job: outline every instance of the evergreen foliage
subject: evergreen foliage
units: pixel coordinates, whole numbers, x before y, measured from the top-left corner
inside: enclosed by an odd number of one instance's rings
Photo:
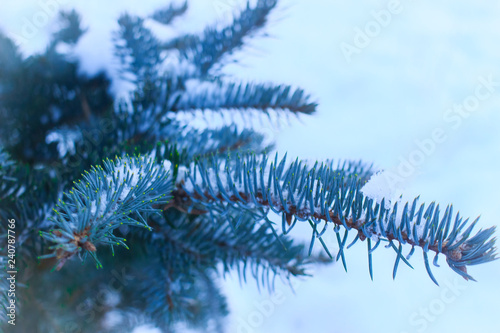
[[[207,331],[222,332],[227,305],[217,283],[219,276],[235,270],[244,282],[248,275],[272,292],[275,277],[286,279],[306,275],[308,265],[341,260],[346,268],[345,250],[359,240],[367,242],[370,274],[373,279],[372,254],[382,243],[395,250],[394,278],[401,262],[407,264],[416,247],[421,248],[429,277],[437,284],[429,266],[429,253],[434,252],[434,265],[438,267],[438,254],[443,255],[451,268],[465,279],[472,279],[466,267],[495,260],[494,227],[472,233],[474,225],[447,206],[443,213],[438,204],[418,204],[418,199],[389,206],[366,196],[360,190],[374,172],[369,165],[356,161],[308,163],[297,158],[291,161],[268,153],[272,149],[258,129],[228,121],[228,116],[236,112],[250,117],[254,114],[313,114],[317,106],[303,90],[286,85],[231,81],[220,75],[220,69],[244,41],[261,30],[278,1],[258,0],[254,6],[248,4],[227,27],[211,26],[199,34],[184,35],[162,43],[145,24],[149,18],[167,26],[188,10],[187,3],[165,7],[144,18],[125,13],[118,19],[119,29],[114,36],[117,58],[122,61],[122,76],[135,85],[128,98],[114,101],[109,91],[110,81],[105,73],[87,76],[80,74],[78,61],[60,52],[60,45],[74,47],[85,32],[75,11],[60,13],[62,29],[54,34],[44,53],[24,58],[11,40],[0,33],[0,259],[2,266],[7,263],[7,220],[16,219],[17,313],[24,319],[15,326],[21,332],[129,332],[139,323],[150,323],[169,333],[181,322]],[[219,126],[194,127],[185,117],[186,113],[219,113],[225,122]],[[298,222],[311,225],[311,244],[298,244],[287,235]],[[5,314],[7,303],[5,269],[0,270],[0,306]],[[321,237],[332,231],[338,241],[338,253],[334,256]],[[311,253],[316,240],[331,259]],[[278,226],[267,217],[271,211],[283,217]],[[350,230],[356,235],[352,244],[346,244]],[[117,327],[110,324],[113,315],[121,320]],[[403,255],[404,244],[412,246],[408,256]]]

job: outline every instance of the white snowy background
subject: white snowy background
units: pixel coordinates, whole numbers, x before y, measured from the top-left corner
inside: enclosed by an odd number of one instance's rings
[[[409,197],[420,195],[423,202],[438,201],[442,206],[452,202],[462,215],[474,218],[480,214],[480,228],[497,224],[500,213],[499,177],[500,155],[500,5],[496,2],[447,1],[435,2],[413,1],[357,1],[282,0],[265,31],[271,36],[252,40],[236,57],[241,63],[225,67],[224,73],[246,80],[286,83],[302,87],[320,103],[316,115],[293,120],[276,133],[278,151],[310,159],[343,158],[362,159],[396,174],[411,160],[415,170],[405,171],[404,184],[397,184]],[[440,287],[435,286],[426,273],[420,251],[412,258],[413,270],[401,264],[395,281],[391,278],[395,251],[381,247],[374,254],[374,282],[369,278],[365,243],[358,243],[346,252],[348,270],[347,274],[340,263],[314,269],[314,278],[295,280],[295,294],[284,284],[278,284],[275,296],[258,292],[254,281],[240,287],[236,273],[226,279],[222,287],[228,298],[231,313],[227,321],[227,332],[310,332],[323,333],[346,332],[499,332],[500,288],[498,282],[500,267],[499,261],[474,267],[468,270],[479,282],[467,282],[449,269],[441,257],[441,268],[432,267]],[[26,55],[43,49],[54,26],[51,22],[44,23],[43,13],[52,11],[43,4],[51,3],[63,8],[75,8],[83,15],[83,22],[89,29],[76,50],[86,72],[93,73],[114,63],[112,56],[111,31],[116,29],[116,18],[125,10],[141,15],[167,4],[169,0],[131,1],[89,1],[50,0],[13,2],[2,0],[0,4],[0,29],[24,44],[20,47]],[[183,31],[200,32],[207,23],[229,21],[233,12],[246,2],[237,0],[191,0],[188,12],[167,34]],[[416,143],[432,139],[435,130],[444,133],[431,151],[426,152]],[[23,27],[36,19],[39,24],[34,35],[24,39]],[[310,235],[309,227],[299,227],[293,231],[297,237],[308,242]],[[375,22],[376,13],[389,9],[398,9],[380,23]],[[359,47],[358,52],[347,58],[340,47],[347,44]],[[363,46],[356,39],[359,29],[372,31]],[[453,105],[469,104],[464,114],[453,113]],[[489,95],[481,81],[493,80]],[[133,332],[158,332],[153,328],[141,327]],[[336,252],[336,245],[330,235],[330,248]],[[113,91],[120,92],[121,86],[116,84]]]

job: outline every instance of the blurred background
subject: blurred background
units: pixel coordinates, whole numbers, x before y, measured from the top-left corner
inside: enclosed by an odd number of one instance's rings
[[[410,197],[420,195],[421,202],[453,203],[463,216],[480,217],[479,228],[497,224],[500,213],[499,177],[500,155],[500,48],[497,43],[500,38],[500,5],[494,2],[446,1],[431,3],[420,1],[359,1],[281,0],[265,31],[269,35],[252,39],[235,57],[239,62],[225,66],[222,73],[247,81],[285,83],[302,87],[319,102],[318,112],[310,117],[291,118],[278,129],[268,129],[275,135],[278,151],[309,159],[361,159],[387,171],[390,188],[395,195],[401,190]],[[498,310],[500,306],[499,261],[474,267],[469,271],[479,282],[467,282],[449,269],[441,257],[441,268],[432,269],[441,287],[436,286],[427,275],[419,250],[412,259],[414,270],[401,265],[396,280],[391,279],[395,253],[390,249],[382,249],[374,254],[374,282],[369,279],[366,249],[363,242],[346,251],[348,274],[339,263],[312,269],[313,278],[293,281],[293,291],[287,283],[277,283],[275,295],[258,291],[254,280],[240,286],[237,274],[227,275],[222,287],[228,298],[231,312],[227,320],[227,332],[318,332],[498,332]],[[112,31],[116,30],[118,16],[125,11],[144,16],[167,4],[169,0],[129,1],[100,1],[40,0],[0,3],[0,28],[18,43],[25,56],[43,50],[46,45],[59,9],[75,8],[82,16],[83,25],[88,29],[72,55],[80,59],[84,70],[91,74],[105,68],[113,79],[113,94],[124,94],[127,88],[112,70],[119,64],[113,57]],[[157,31],[160,36],[168,37],[183,32],[200,32],[207,24],[216,21],[226,24],[247,2],[240,0],[190,0],[187,14],[173,24],[174,29]],[[292,235],[307,242],[310,238],[310,226],[299,226]],[[134,332],[158,332],[154,327],[138,327]],[[335,239],[327,239],[332,250],[336,251]],[[34,30],[25,27],[36,24]]]

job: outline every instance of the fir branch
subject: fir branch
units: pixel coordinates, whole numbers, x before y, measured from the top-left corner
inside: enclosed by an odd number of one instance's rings
[[[266,24],[268,14],[277,4],[277,0],[258,0],[256,6],[252,9],[248,1],[245,9],[236,17],[230,25],[220,30],[215,26],[206,28],[201,38],[195,35],[186,35],[173,40],[163,45],[163,49],[178,49],[184,57],[191,60],[195,66],[199,69],[201,77],[205,75],[215,64],[220,63],[223,57],[232,53],[243,46],[243,41],[244,37],[252,35],[260,29]]]
[[[306,95],[302,89],[295,89],[286,85],[271,86],[273,85],[248,83],[244,84],[217,82],[212,87],[203,86],[197,91],[189,91],[184,93],[176,106],[180,110],[184,111],[209,109],[214,111],[231,110],[257,109],[266,113],[270,110],[287,110],[293,113],[300,113],[311,114],[315,112],[317,104],[310,101],[310,96]]]
[[[264,136],[250,129],[239,130],[236,126],[232,126],[226,126],[216,129],[204,129],[206,130],[192,129],[186,130],[186,135],[180,140],[176,137],[167,137],[178,149],[185,150],[188,158],[192,161],[194,159],[208,157],[213,155],[224,156],[229,153],[238,151],[243,152],[250,152],[259,153],[266,150],[270,150],[271,146],[263,147]]]
[[[163,268],[159,262],[153,260],[150,265],[144,267],[144,273],[133,290],[134,300],[144,309],[144,313],[153,320],[155,324],[163,330],[169,332],[174,330],[174,325],[179,322],[185,322],[190,326],[198,329],[203,327],[206,332],[213,331],[206,326],[209,321],[220,321],[228,313],[227,304],[225,298],[220,292],[214,281],[215,273],[211,270],[192,269],[189,274],[185,274],[178,271]]]
[[[179,16],[184,14],[188,8],[188,4],[186,0],[182,5],[178,6],[180,5],[170,4],[169,6],[159,10],[155,11],[151,17],[153,19],[158,22],[162,24],[167,25],[171,24],[174,19]]]
[[[79,181],[69,193],[64,193],[64,200],[59,199],[58,203],[53,215],[49,218],[53,223],[56,229],[39,233],[43,238],[55,245],[49,247],[54,252],[38,257],[41,259],[54,258],[58,259],[57,270],[61,268],[67,260],[74,255],[83,253],[82,261],[90,254],[96,262],[98,267],[102,267],[95,254],[98,244],[108,244],[114,252],[113,246],[126,246],[125,239],[114,235],[113,231],[122,225],[141,226],[150,229],[147,222],[147,214],[158,212],[152,205],[163,204],[167,202],[171,191],[170,164],[157,165],[152,158],[136,157],[118,158],[114,161],[108,160],[104,162],[104,169],[100,166],[94,167]]]
[[[93,117],[99,117],[109,112],[112,101],[107,91],[111,82],[101,73],[91,77],[86,77],[79,72],[79,63],[57,52],[55,44],[48,48],[44,54],[36,54],[26,59],[18,58],[17,50],[11,40],[1,37],[0,41],[2,52],[15,59],[6,60],[0,59],[0,142],[16,161],[32,163],[48,163],[58,159],[59,154],[55,143],[47,144],[46,139],[51,132],[70,127],[77,126]]]
[[[74,9],[66,12],[62,10],[59,14],[59,19],[62,24],[62,28],[53,35],[53,39],[52,46],[60,42],[66,43],[70,45],[75,45],[83,34],[87,31],[81,28],[81,17]]]
[[[146,82],[135,90],[130,103],[123,101],[119,103],[113,122],[116,129],[117,135],[116,140],[133,145],[142,141],[148,141],[151,143],[164,140],[170,137],[177,136],[182,129],[175,120],[165,116],[168,114],[174,114],[171,111],[176,109],[176,105],[180,97],[181,92],[185,90],[184,81],[182,77],[169,77],[153,82]],[[109,142],[114,145],[114,141]]]
[[[0,324],[4,324],[7,320],[9,318],[5,315],[9,313],[7,308],[10,304],[8,294],[10,281],[6,279],[10,276],[7,273],[8,270],[7,265],[7,256],[3,254],[5,249],[0,248],[1,253],[0,256],[0,309],[3,314],[0,319]],[[1,327],[0,330],[1,332]]]
[[[14,42],[0,31],[0,86],[3,89],[7,89],[8,86],[12,85],[12,82],[9,82],[8,78],[20,68],[22,64],[22,57],[17,47]],[[4,112],[1,107],[0,112]]]
[[[428,264],[428,250],[435,251],[435,263],[437,267],[437,256],[442,253],[452,269],[466,279],[473,279],[467,272],[466,266],[488,262],[495,259],[494,227],[479,231],[474,237],[470,236],[477,219],[468,226],[468,219],[464,221],[457,212],[453,223],[453,208],[450,204],[446,209],[444,215],[440,214],[439,206],[432,203],[426,207],[423,203],[417,210],[418,197],[411,203],[405,203],[403,211],[396,202],[392,208],[386,208],[384,198],[380,204],[365,196],[360,192],[362,171],[349,168],[334,169],[331,163],[315,164],[311,169],[298,160],[285,167],[286,156],[279,163],[276,155],[275,161],[267,165],[267,156],[260,160],[253,156],[248,156],[233,158],[228,157],[224,162],[216,159],[198,161],[187,171],[178,188],[186,203],[195,203],[207,210],[234,207],[250,210],[261,209],[270,209],[281,215],[283,232],[290,226],[292,219],[313,222],[313,236],[319,238],[327,228],[327,222],[333,223],[339,246],[338,260],[341,256],[345,267],[344,251],[347,232],[353,228],[357,234],[355,241],[369,238],[379,244],[381,240],[388,241],[398,255],[395,263],[394,272],[395,276],[400,258],[408,263],[401,253],[401,246],[397,249],[393,242],[422,248],[427,270],[432,280],[437,284]],[[324,222],[323,232],[319,233],[315,227]],[[342,241],[339,234],[341,226],[346,230]],[[370,253],[375,249],[369,249]]]
[[[61,187],[60,180],[52,176],[50,171],[46,169],[36,169],[27,165],[20,165],[11,163],[9,159],[8,163],[9,167],[3,168],[4,173],[0,177],[0,216],[1,220],[16,219],[16,232],[17,238],[16,243],[20,246],[19,250],[20,254],[25,249],[24,244],[28,239],[33,244],[32,234],[41,227],[42,227],[48,212],[57,198],[57,194]],[[5,225],[0,225],[0,232],[5,232]],[[31,246],[32,254],[36,253],[35,246]]]
[[[158,255],[158,249],[161,249],[160,254],[164,266],[175,271],[184,271],[188,273],[191,268],[212,267],[216,269],[218,263],[222,263],[226,273],[235,268],[240,278],[247,280],[247,274],[249,269],[260,287],[261,282],[270,289],[274,289],[274,280],[277,275],[284,276],[288,279],[292,276],[306,275],[305,266],[315,261],[315,258],[306,258],[304,247],[293,243],[287,236],[281,234],[277,240],[267,222],[257,223],[260,219],[253,214],[241,212],[235,209],[224,215],[216,213],[201,215],[194,217],[184,214],[179,216],[167,210],[164,217],[168,222],[161,222],[159,217],[155,219],[155,234],[145,234],[147,250],[152,255]]]
[[[148,152],[155,147],[160,148],[166,144],[167,151],[174,146],[183,153],[185,163],[189,162],[194,158],[208,156],[213,154],[222,155],[234,151],[246,151],[261,152],[272,149],[271,145],[263,146],[264,136],[251,128],[240,129],[234,124],[211,129],[203,129],[193,128],[170,117],[162,117],[158,120],[157,114],[151,109],[141,111],[137,110],[131,114],[121,109],[114,126],[113,137],[109,136],[109,150],[106,143],[107,154],[118,154],[129,146],[143,153]],[[162,150],[157,149],[158,157],[169,159]],[[121,143],[117,148],[116,141]]]
[[[137,84],[145,84],[149,81],[154,81],[157,76],[156,69],[161,62],[161,57],[160,53],[159,42],[150,30],[144,26],[144,19],[127,14],[123,14],[118,21],[120,29],[115,36],[115,46],[116,54],[120,59],[126,70],[131,72],[136,76],[134,80]]]
[[[14,163],[10,158],[10,155],[6,152],[2,146],[0,146],[0,180],[3,180],[9,172]],[[14,179],[5,179],[8,180],[16,180]]]

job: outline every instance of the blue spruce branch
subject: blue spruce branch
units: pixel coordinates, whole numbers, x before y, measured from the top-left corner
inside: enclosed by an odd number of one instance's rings
[[[83,34],[87,31],[81,28],[81,19],[79,14],[74,10],[66,12],[60,12],[59,17],[60,20],[63,24],[63,28],[58,31],[53,35],[53,39],[55,43],[61,42],[72,45],[75,45]]]
[[[260,282],[272,290],[274,286],[274,280],[277,275],[285,275],[286,279],[291,276],[306,275],[305,270],[306,264],[318,261],[322,262],[323,258],[306,258],[304,247],[300,245],[295,245],[286,235],[280,235],[278,240],[267,223],[258,223],[258,219],[253,214],[240,212],[235,209],[223,217],[217,213],[200,215],[190,219],[186,214],[180,217],[175,215],[171,225],[159,222],[155,223],[155,234],[145,234],[147,249],[151,254],[158,256],[159,247],[163,265],[177,271],[187,271],[192,267],[211,267],[216,269],[217,263],[222,262],[225,272],[236,269],[240,278],[246,280],[248,269],[256,280],[259,287]],[[170,202],[164,209],[176,206]],[[254,244],[261,244],[257,248]],[[152,220],[161,220],[157,217]]]
[[[493,235],[496,227],[478,231],[474,236],[470,236],[477,220],[469,224],[468,219],[464,220],[457,213],[453,219],[453,205],[447,206],[443,215],[435,203],[417,205],[418,197],[411,203],[406,203],[402,211],[396,202],[392,208],[386,208],[384,198],[380,204],[365,195],[359,190],[366,180],[368,173],[357,165],[335,168],[332,163],[317,163],[311,168],[298,159],[286,166],[286,156],[279,162],[276,154],[275,161],[269,164],[266,156],[258,158],[254,155],[245,155],[219,160],[215,158],[198,161],[186,170],[184,178],[177,180],[178,188],[174,194],[180,197],[175,201],[191,207],[201,207],[208,211],[213,209],[222,210],[232,207],[251,211],[256,209],[271,210],[283,217],[282,228],[285,234],[297,221],[311,221],[313,228],[313,238],[319,238],[326,230],[329,223],[333,224],[339,247],[337,259],[341,258],[345,267],[344,250],[352,245],[346,246],[347,232],[354,229],[357,234],[354,241],[370,239],[369,248],[370,255],[381,241],[387,241],[397,254],[393,275],[395,277],[400,260],[411,266],[402,254],[402,244],[408,244],[412,246],[411,256],[414,247],[422,247],[427,271],[432,280],[437,284],[430,268],[428,256],[429,250],[435,252],[434,265],[438,266],[437,259],[439,254],[443,254],[452,269],[466,279],[473,279],[467,272],[466,266],[488,262],[496,259]],[[324,222],[321,233],[315,228]],[[344,237],[340,236],[340,227],[345,229]],[[373,276],[372,268],[370,263],[370,275]],[[371,248],[371,242],[376,242],[375,246]],[[394,242],[399,243],[397,248]]]
[[[212,320],[218,323],[229,312],[225,297],[221,293],[215,279],[216,273],[210,269],[204,269],[192,268],[188,274],[166,268],[159,262],[154,259],[150,265],[143,267],[144,273],[133,290],[132,298],[156,324],[164,331],[172,331],[174,324],[180,322],[187,322],[192,327],[205,330],[208,321]],[[159,279],[163,283],[156,283]]]
[[[120,29],[115,36],[115,45],[116,53],[119,57],[125,69],[135,75],[134,82],[141,85],[145,84],[149,81],[157,77],[155,69],[162,62],[161,51],[159,47],[159,42],[150,30],[144,26],[144,19],[127,14],[123,14],[118,21]]]
[[[75,182],[74,187],[60,199],[50,219],[55,227],[49,231],[40,231],[40,235],[49,242],[54,244],[49,247],[53,252],[39,257],[39,259],[56,258],[58,262],[56,268],[59,270],[67,260],[77,254],[84,260],[89,254],[96,262],[98,267],[103,267],[96,256],[97,246],[103,244],[109,245],[114,252],[114,246],[126,246],[126,239],[114,235],[113,231],[122,225],[141,226],[151,230],[147,222],[148,214],[160,212],[154,206],[167,203],[172,189],[171,177],[169,176],[170,164],[157,164],[153,158],[141,156],[118,158],[114,161],[106,160],[103,167],[99,166],[92,168],[91,172],[87,172],[79,182]]]
[[[155,11],[151,17],[152,18],[158,22],[162,24],[167,25],[171,24],[174,19],[179,16],[184,14],[188,8],[188,4],[186,0],[182,5],[178,6],[180,5],[170,4],[169,6],[159,10]]]
[[[7,264],[8,257],[2,254],[0,256],[0,309],[4,315],[1,316],[0,323],[1,324],[6,322],[8,318],[5,314],[8,314],[9,312],[7,308],[10,304],[9,300],[8,293],[10,286],[10,282],[6,279],[9,278],[9,274],[7,274],[8,269]],[[3,254],[4,249],[0,247],[0,250]],[[0,330],[1,332],[1,327]]]
[[[206,28],[201,37],[194,35],[188,35],[177,38],[163,45],[163,49],[176,49],[180,51],[183,56],[191,61],[198,69],[201,76],[205,76],[214,65],[221,62],[223,57],[231,54],[236,50],[242,47],[244,38],[253,34],[266,25],[267,17],[271,11],[277,5],[277,0],[258,0],[256,5],[252,8],[248,2],[245,9],[235,18],[231,24],[222,29],[215,27],[210,27]]]
[[[185,111],[210,109],[215,111],[232,110],[257,109],[267,113],[270,110],[287,110],[293,113],[300,113],[311,114],[316,110],[317,104],[310,101],[310,97],[301,89],[294,90],[292,87],[284,85],[272,86],[272,85],[248,83],[244,84],[217,82],[214,86],[203,88],[195,92],[185,92],[176,106],[181,110]]]
[[[264,136],[251,129],[245,129],[241,130],[234,126],[226,126],[216,129],[204,129],[206,130],[191,129],[187,130],[186,136],[181,140],[173,136],[169,138],[173,144],[181,150],[185,150],[186,154],[190,161],[194,159],[218,155],[223,157],[229,153],[238,151],[245,152],[262,152],[266,150],[270,150],[271,146],[263,146]]]

